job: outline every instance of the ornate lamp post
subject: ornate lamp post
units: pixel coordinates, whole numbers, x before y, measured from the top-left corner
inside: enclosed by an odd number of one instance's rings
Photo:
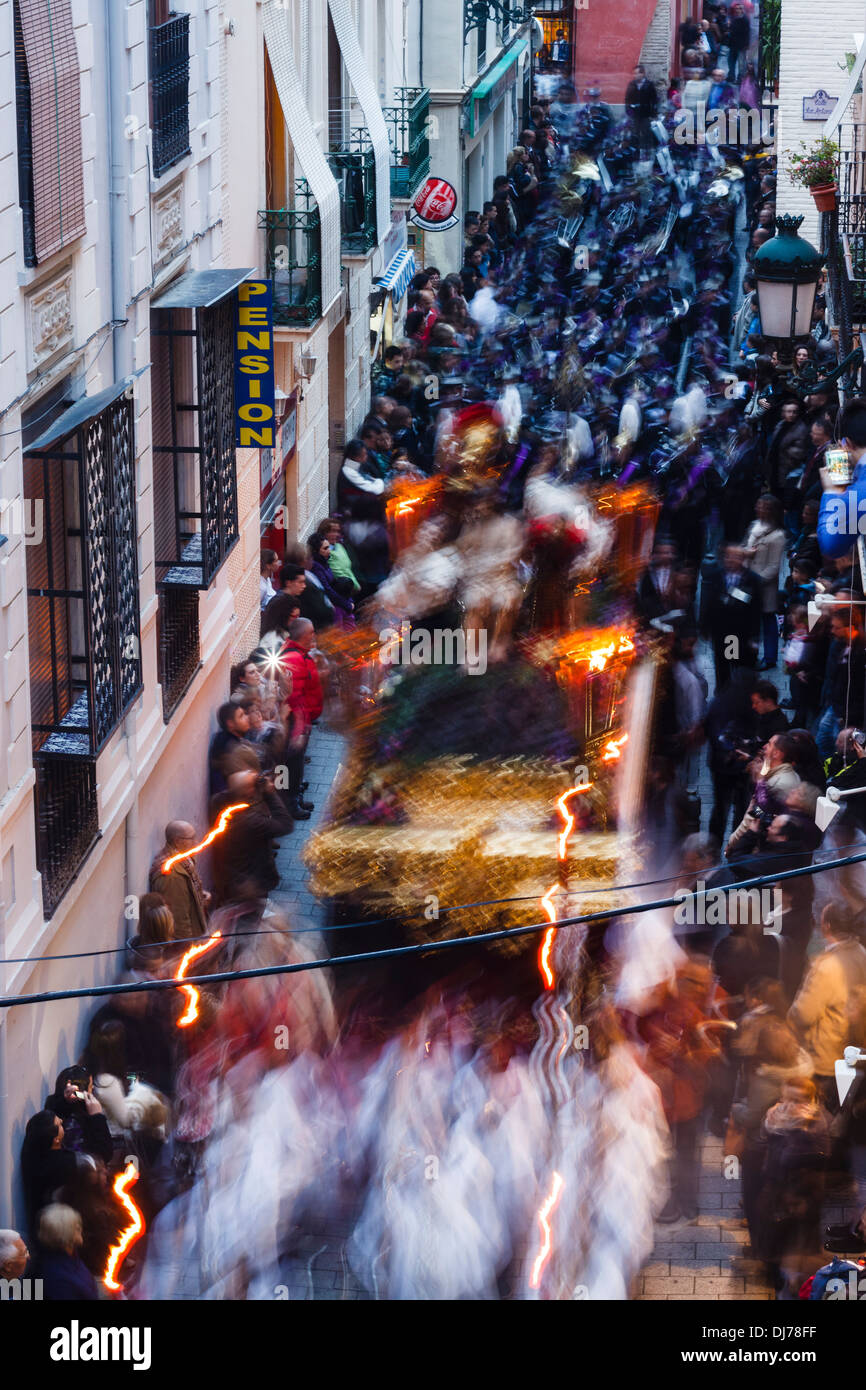
[[[776,235],[757,250],[753,260],[762,335],[774,340],[781,369],[788,370],[793,364],[795,340],[807,337],[811,330],[813,309],[818,281],[826,258],[810,243],[796,234],[804,219],[800,216],[782,215],[775,220]]]

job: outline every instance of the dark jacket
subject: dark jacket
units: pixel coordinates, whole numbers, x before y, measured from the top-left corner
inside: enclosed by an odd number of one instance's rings
[[[635,80],[629,83],[626,93],[625,104],[628,115],[635,119],[651,119],[656,115],[658,107],[658,94],[653,83],[647,79],[640,84]]]
[[[720,565],[714,564],[704,572],[701,589],[700,624],[702,632],[712,640],[717,657],[724,657],[727,638],[735,637],[739,645],[739,655],[730,659],[736,664],[745,665],[754,664],[762,617],[762,583],[758,575],[748,569],[742,570],[729,591],[726,573]]]
[[[780,421],[771,438],[768,451],[769,481],[771,489],[784,498],[786,506],[793,507],[797,505],[797,489],[800,479],[800,475],[810,451],[810,440],[808,427],[803,419],[799,418],[792,422]]]
[[[866,720],[864,716],[864,673],[866,669],[866,650],[863,637],[857,637],[849,647],[843,639],[836,639],[831,643],[821,704],[830,703],[837,718],[841,718],[843,723],[861,727]]]
[[[204,900],[204,890],[193,859],[187,858],[179,860],[171,868],[168,874],[162,873],[162,865],[176,852],[166,844],[151,864],[149,878],[149,891],[161,893],[171,910],[174,919],[176,939],[182,939],[202,935],[208,926]]]
[[[221,903],[254,897],[265,897],[280,881],[275,862],[276,850],[275,839],[287,833],[292,825],[292,818],[280,795],[267,789],[260,798],[231,818],[224,834],[216,839],[213,846],[213,865],[215,886]]]
[[[37,1253],[32,1265],[31,1277],[43,1280],[43,1298],[47,1301],[96,1301],[98,1297],[96,1281],[81,1259],[64,1253],[51,1251]]]

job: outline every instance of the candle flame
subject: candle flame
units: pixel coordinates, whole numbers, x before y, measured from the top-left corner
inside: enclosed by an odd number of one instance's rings
[[[216,931],[210,938],[189,948],[183,957],[174,978],[178,981],[182,981],[191,962],[209,950],[222,936],[221,931]],[[184,1013],[177,1021],[177,1026],[183,1028],[193,1023],[198,1018],[198,1003],[200,995],[198,989],[191,985],[181,985],[188,998],[187,1008]]]
[[[123,1231],[117,1244],[110,1247],[104,1276],[102,1281],[105,1288],[114,1293],[122,1287],[115,1277],[119,1266],[129,1249],[140,1237],[144,1232],[145,1226],[141,1212],[127,1191],[127,1187],[136,1182],[139,1177],[138,1166],[133,1160],[129,1160],[122,1174],[118,1174],[113,1183],[113,1191],[130,1217],[130,1223]]]
[[[609,740],[605,745],[604,751],[601,758],[601,762],[608,762],[620,759],[622,746],[628,741],[629,735],[627,731],[617,739]]]
[[[552,885],[541,899],[541,905],[551,924],[544,936],[539,954],[539,967],[545,987],[547,990],[554,988],[555,980],[551,965],[551,952],[556,929],[557,915],[556,908],[551,900],[552,896],[561,885],[557,882]],[[567,856],[567,846],[575,824],[575,818],[566,805],[572,796],[589,790],[593,783],[581,783],[565,791],[558,799],[556,805],[563,822],[563,828],[558,837],[558,859],[563,863]]]
[[[533,1289],[539,1288],[543,1272],[552,1251],[552,1233],[550,1219],[559,1202],[564,1185],[564,1180],[558,1172],[554,1172],[551,1189],[537,1215],[541,1234],[541,1246],[534,1262],[529,1281],[529,1287]]]
[[[211,844],[216,837],[224,832],[230,820],[234,813],[248,807],[249,803],[239,803],[228,807],[223,810],[216,825],[199,845],[193,847],[189,850],[173,855],[162,864],[162,872],[167,875],[175,863],[183,859],[194,856]]]

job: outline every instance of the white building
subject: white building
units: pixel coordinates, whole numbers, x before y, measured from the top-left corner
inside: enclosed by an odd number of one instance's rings
[[[259,630],[258,572],[261,540],[304,541],[327,510],[344,439],[359,428],[370,394],[371,310],[402,299],[413,268],[404,213],[427,170],[427,93],[409,89],[409,15],[397,0],[250,0],[153,0],[0,0],[0,99],[4,103],[0,283],[0,635],[4,649],[0,705],[0,992],[7,995],[89,987],[114,980],[168,818],[206,826],[206,752],[216,709],[228,696],[229,665],[255,647]],[[59,1071],[79,1056],[93,999],[16,1007],[0,1013],[0,1225],[15,1224],[17,1158],[27,1117],[41,1106]],[[274,449],[235,449],[234,336],[238,285],[255,276],[273,278],[276,400],[280,426]]]
[[[531,61],[529,24],[498,26],[490,16],[482,24],[465,27],[474,7],[463,0],[437,0],[434,4],[410,0],[410,25],[417,23],[417,42],[409,47],[411,81],[430,90],[430,174],[449,181],[457,190],[460,221],[452,230],[425,233],[423,263],[437,265],[444,273],[460,269],[463,256],[462,216],[469,210],[480,211],[484,201],[492,197],[494,177],[506,172],[506,157],[515,144],[528,113]]]

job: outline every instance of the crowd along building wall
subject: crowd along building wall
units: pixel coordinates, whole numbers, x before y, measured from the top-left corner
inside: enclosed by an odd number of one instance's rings
[[[0,251],[0,449],[3,498],[21,500],[24,483],[23,427],[51,422],[52,391],[74,401],[129,379],[133,428],[134,564],[114,592],[136,583],[139,629],[125,634],[140,659],[140,687],[92,758],[95,838],[50,911],[45,907],[46,843],[62,848],[59,830],[37,839],[32,704],[36,641],[28,595],[28,544],[16,533],[0,545],[0,636],[5,654],[0,712],[0,892],[0,954],[7,961],[0,986],[6,994],[80,987],[112,980],[123,963],[123,943],[135,930],[135,899],[147,889],[147,872],[169,818],[182,816],[202,828],[206,821],[206,753],[214,709],[227,693],[229,660],[235,633],[248,627],[257,601],[257,545],[248,543],[259,501],[250,481],[254,454],[240,455],[225,484],[237,487],[239,540],[207,586],[195,591],[198,660],[167,719],[165,654],[158,641],[167,617],[157,563],[154,428],[152,302],[187,274],[230,266],[223,240],[222,88],[228,39],[219,0],[198,0],[160,32],[146,0],[100,6],[81,0],[52,0],[51,18],[68,24],[64,139],[81,132],[81,231],[26,265],[26,227],[16,168],[23,135],[15,104],[15,17],[11,0],[0,5],[0,101],[5,105],[2,149],[3,236]],[[13,1172],[27,1116],[40,1107],[59,1070],[78,1057],[95,1003],[75,1000],[13,1009],[0,1017],[0,1224],[14,1224],[21,1211]],[[189,54],[186,81],[177,80],[173,128],[155,137],[151,87],[154,61],[184,65],[180,49]],[[52,205],[56,190],[37,171],[36,204]],[[37,26],[45,18],[38,0],[20,6],[25,25]],[[75,150],[60,163],[65,173],[75,165]],[[111,594],[105,620],[113,622]],[[37,64],[37,48],[25,55]]]

